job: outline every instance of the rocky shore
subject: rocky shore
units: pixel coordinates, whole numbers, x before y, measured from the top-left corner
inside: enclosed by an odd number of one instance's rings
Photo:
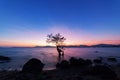
[[[34,59],[34,58],[30,60],[25,64],[24,65],[22,71],[16,71],[18,70],[12,71],[0,71],[0,80],[120,80],[120,66],[119,64],[115,66],[113,65],[105,65],[101,64],[102,60],[101,62],[98,60],[97,59],[93,61],[87,59],[85,60],[81,58],[77,59],[73,57],[69,60],[70,61],[64,60],[56,64],[56,69],[54,70],[47,70],[43,71],[42,68],[43,70],[44,65],[40,60],[36,59]],[[113,61],[116,59],[110,58],[109,59],[109,60],[113,60]],[[98,63],[96,64],[93,66],[94,63]]]

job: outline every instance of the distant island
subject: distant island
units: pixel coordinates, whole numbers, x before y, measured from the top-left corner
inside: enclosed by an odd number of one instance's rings
[[[120,43],[119,45],[109,44],[98,44],[96,45],[90,45],[92,46],[84,45],[77,45],[79,46],[74,45],[64,46],[62,47],[69,47],[67,48],[72,47],[74,47],[72,48],[77,47],[83,48],[88,47],[120,47]],[[54,46],[35,46],[35,48],[54,48]]]
[[[95,48],[100,47],[120,47],[120,44],[117,45],[113,44],[97,44],[95,45],[90,45],[92,46],[84,45],[73,45],[65,46],[65,45],[62,47],[69,48],[88,48],[95,47],[93,48],[97,47]],[[55,48],[55,46],[35,46],[33,47],[0,47],[1,48]]]

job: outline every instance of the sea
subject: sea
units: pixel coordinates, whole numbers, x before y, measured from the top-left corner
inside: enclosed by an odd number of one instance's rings
[[[58,56],[58,54],[56,48],[0,48],[0,55],[10,57],[11,59],[11,61],[7,62],[0,63],[0,70],[21,70],[23,66],[28,60],[32,58],[36,58],[40,60],[45,64],[44,69],[45,70],[50,70],[55,69],[56,62],[57,63],[60,59]],[[64,51],[64,57],[61,58],[63,60],[68,60],[72,57],[80,58],[89,59],[93,60],[94,59],[102,57],[106,63],[119,64],[120,64],[120,48],[114,47],[104,48],[106,47],[100,48],[94,48],[90,47],[92,48],[65,48]],[[107,61],[108,56],[109,57],[115,57],[117,59],[117,63],[115,62],[111,62]]]

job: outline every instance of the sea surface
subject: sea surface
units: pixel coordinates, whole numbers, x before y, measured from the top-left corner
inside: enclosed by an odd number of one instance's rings
[[[39,59],[45,64],[44,69],[45,70],[55,69],[55,64],[60,60],[58,56],[58,54],[56,50],[56,48],[0,48],[0,55],[11,57],[13,59],[9,62],[4,63],[0,63],[0,70],[21,70],[23,66],[29,59],[33,58],[37,58]],[[120,60],[120,48],[66,48],[64,49],[65,53],[64,57],[60,58],[63,59],[68,60],[72,57],[80,58],[89,59],[93,59],[101,57],[105,58],[109,57],[113,56],[111,57],[116,57],[116,60],[117,58],[119,64]]]

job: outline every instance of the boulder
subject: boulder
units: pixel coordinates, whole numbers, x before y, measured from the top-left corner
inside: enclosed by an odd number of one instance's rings
[[[10,57],[2,56],[0,54],[0,60],[11,60],[11,58]]]
[[[60,63],[57,63],[56,66],[56,68],[60,68]]]
[[[69,61],[71,66],[74,67],[84,67],[92,64],[92,61],[88,59],[86,60],[85,60],[81,58],[77,59],[73,57],[71,57],[71,59]]]
[[[23,74],[24,73],[28,73],[39,74],[42,70],[44,66],[44,64],[39,60],[35,58],[30,59],[27,63],[25,63],[22,69]]]
[[[117,61],[116,58],[112,57],[107,58],[108,61],[112,61],[116,62]]]
[[[0,54],[0,63],[5,63],[10,61],[12,59],[10,57],[2,56]]]
[[[89,74],[95,75],[99,75],[100,76],[105,80],[118,80],[116,73],[108,67],[106,66],[101,65],[97,65],[93,67],[92,67],[89,72],[91,73]]]
[[[100,59],[94,59],[93,62],[99,64],[103,63],[102,62],[102,60]]]
[[[85,62],[86,66],[91,65],[92,65],[92,61],[89,59],[85,60]]]
[[[79,65],[80,64],[79,60],[73,57],[71,57],[69,61],[71,66],[74,66],[75,67]]]
[[[59,68],[64,69],[66,69],[70,67],[70,65],[68,61],[67,60],[63,60],[59,65]]]
[[[79,63],[79,66],[86,66],[86,60],[85,60],[81,58],[78,59]]]

